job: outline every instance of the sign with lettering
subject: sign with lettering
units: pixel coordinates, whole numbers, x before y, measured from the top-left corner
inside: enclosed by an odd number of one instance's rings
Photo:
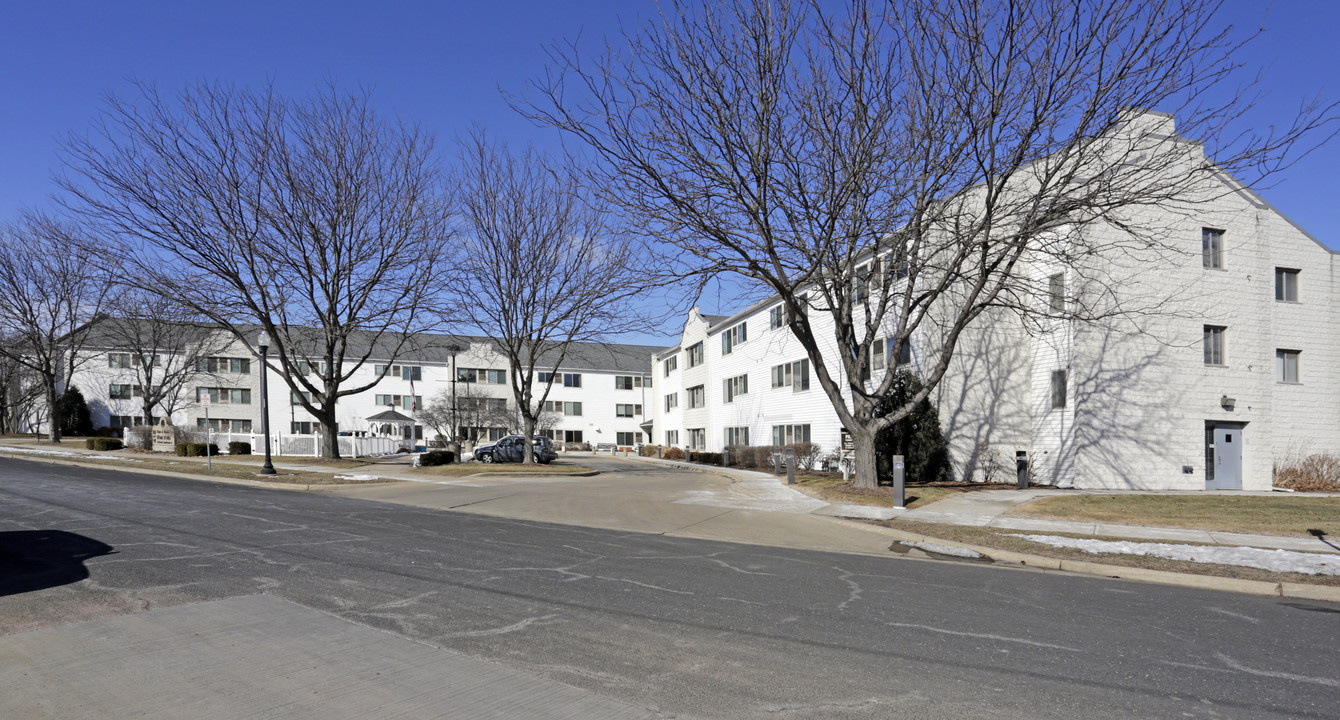
[[[160,420],[159,424],[153,427],[152,432],[152,450],[158,452],[171,452],[175,450],[175,435],[174,428],[165,418]]]

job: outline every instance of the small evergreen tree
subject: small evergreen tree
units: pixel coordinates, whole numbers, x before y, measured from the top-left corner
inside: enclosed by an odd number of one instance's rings
[[[58,397],[56,407],[56,421],[60,427],[62,436],[90,436],[94,433],[90,412],[82,392],[76,387],[70,386]]]
[[[939,422],[937,408],[927,399],[923,399],[908,416],[880,431],[875,442],[877,466],[880,482],[892,483],[892,455],[902,455],[904,460],[905,479],[910,482],[931,482],[950,480],[950,469],[948,447]],[[905,404],[909,398],[921,390],[922,382],[915,374],[906,370],[899,370],[895,379],[894,390],[882,405],[885,414]]]

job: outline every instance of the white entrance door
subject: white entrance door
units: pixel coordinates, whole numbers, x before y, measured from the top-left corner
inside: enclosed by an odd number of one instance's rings
[[[1242,440],[1243,428],[1216,426],[1213,431],[1214,443],[1214,471],[1213,480],[1207,484],[1207,489],[1242,489]]]

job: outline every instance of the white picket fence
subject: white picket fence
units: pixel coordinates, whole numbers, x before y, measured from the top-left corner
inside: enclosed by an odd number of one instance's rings
[[[413,442],[391,437],[365,437],[339,436],[338,440],[341,457],[363,457],[394,454],[401,447],[412,447]],[[319,457],[323,438],[319,435],[296,435],[274,434],[271,438],[271,451],[273,455]],[[263,436],[258,434],[215,432],[210,432],[210,439],[222,449],[226,449],[227,443],[237,441],[250,443],[254,454],[263,453]]]

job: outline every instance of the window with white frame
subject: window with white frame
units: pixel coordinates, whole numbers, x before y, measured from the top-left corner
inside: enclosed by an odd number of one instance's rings
[[[1203,267],[1214,269],[1223,269],[1223,230],[1202,228],[1202,237]]]
[[[782,446],[797,443],[806,443],[811,442],[811,424],[790,424],[786,425],[772,425],[773,446]]]
[[[650,378],[646,376],[621,376],[615,376],[615,390],[631,390],[646,387],[650,387]]]
[[[679,405],[677,393],[670,393],[665,396],[665,409],[667,412],[678,407]]]
[[[583,413],[582,402],[545,401],[545,410],[550,412],[562,414],[566,416],[581,416]]]
[[[316,424],[310,421],[291,421],[291,433],[297,435],[308,435],[313,434],[314,426],[319,428],[319,424]]]
[[[120,428],[137,427],[145,424],[143,416],[117,415],[109,415],[109,426],[115,428]]]
[[[107,353],[108,363],[108,367],[114,369],[124,369],[133,367],[132,355],[129,353]]]
[[[1051,373],[1050,398],[1050,407],[1053,409],[1061,409],[1066,407],[1067,397],[1067,384],[1068,374],[1066,370],[1056,370]]]
[[[196,372],[223,374],[250,374],[250,358],[210,357],[196,359]]]
[[[731,403],[736,396],[748,394],[748,375],[744,374],[723,380],[723,403]]]
[[[458,367],[456,371],[456,380],[460,383],[477,383],[480,370],[473,368],[464,368]],[[546,373],[540,373],[539,382],[547,382]]]
[[[689,449],[694,450],[706,450],[706,430],[701,428],[688,429],[688,441]]]
[[[738,426],[734,427],[726,427],[724,430],[724,443],[726,447],[737,446],[745,446],[749,445],[749,428],[746,426]]]
[[[1284,383],[1299,383],[1299,358],[1300,352],[1296,350],[1277,349],[1276,354],[1276,381]]]
[[[852,280],[852,291],[851,298],[853,304],[865,302],[868,299],[871,282],[871,263],[866,263],[856,267]]]
[[[251,404],[251,390],[235,388],[216,388],[196,387],[196,402],[200,403],[202,397],[208,396],[212,404]]]
[[[305,399],[307,403],[312,403],[312,393],[308,391],[290,391],[290,402],[291,406],[302,406]],[[379,402],[377,404],[379,405],[384,404]]]
[[[1298,302],[1298,283],[1299,271],[1295,269],[1277,268],[1275,270],[1275,300],[1282,302]]]
[[[732,353],[735,346],[739,345],[747,341],[747,323],[742,322],[723,332],[721,336],[722,350],[722,355],[728,355]]]
[[[701,365],[704,361],[704,354],[703,343],[700,341],[685,350],[687,367],[692,368]]]
[[[108,398],[114,400],[128,400],[132,398],[133,388],[132,384],[110,384]]]
[[[634,446],[642,443],[642,432],[616,432],[616,444],[620,446]]]
[[[638,404],[616,404],[616,417],[633,417],[642,415],[642,405]]]
[[[1204,365],[1220,366],[1225,365],[1225,342],[1226,328],[1222,326],[1204,325],[1203,330],[1203,341]]]
[[[1049,307],[1052,312],[1057,313],[1065,312],[1065,282],[1063,273],[1054,273],[1049,278]]]
[[[809,389],[809,359],[805,359],[772,367],[772,388],[791,387],[795,393]]]
[[[669,446],[679,445],[679,434],[678,430],[667,430],[665,433],[665,444]]]
[[[210,418],[206,424],[205,418],[197,418],[197,429],[203,430],[207,428],[215,432],[220,432],[244,434],[252,432],[252,420],[246,419]]]
[[[769,314],[769,325],[770,329],[778,329],[786,326],[786,315],[784,305],[779,305],[770,309]]]
[[[687,389],[686,393],[688,402],[688,408],[692,409],[703,408],[706,403],[705,386],[699,385]]]
[[[673,355],[663,361],[664,374],[667,378],[673,370],[677,370],[677,355]]]
[[[579,430],[565,430],[563,433],[563,441],[566,443],[579,443],[584,442],[583,437],[583,431]]]

